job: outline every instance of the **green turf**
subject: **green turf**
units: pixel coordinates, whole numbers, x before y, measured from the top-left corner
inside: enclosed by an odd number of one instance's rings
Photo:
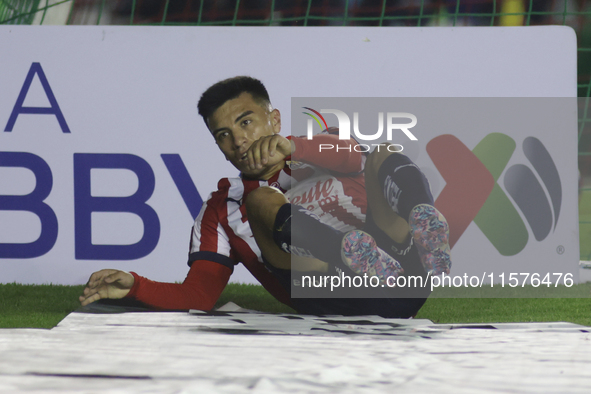
[[[439,298],[433,297],[428,300],[416,317],[429,319],[437,323],[477,323],[565,321],[591,326],[591,300],[587,298]],[[0,328],[52,328],[69,313],[78,308],[78,296],[84,286],[76,286],[0,284]],[[230,300],[245,308],[268,312],[281,312],[294,313],[291,309],[280,303],[267,293],[261,286],[249,285],[229,284],[216,305],[221,306]],[[574,285],[572,290],[586,296],[591,292],[591,284]],[[442,289],[436,289],[435,296],[443,295]]]
[[[68,314],[79,307],[78,298],[84,286],[33,285],[3,284],[0,288],[0,327],[7,328],[27,327],[44,328],[52,328]]]
[[[591,301],[587,298],[555,298],[551,299],[509,298],[498,299],[494,298],[461,298],[457,299],[443,298],[434,298],[428,300],[422,309],[418,312],[417,318],[429,319],[436,323],[482,323],[505,322],[535,322],[564,321],[591,326]]]

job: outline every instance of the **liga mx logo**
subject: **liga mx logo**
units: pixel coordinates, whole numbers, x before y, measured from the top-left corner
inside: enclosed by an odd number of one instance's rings
[[[471,151],[455,136],[449,134],[437,136],[428,143],[426,149],[431,159],[447,183],[434,203],[447,219],[450,225],[450,247],[455,244],[469,225],[473,221],[502,256],[513,256],[522,251],[528,243],[529,233],[519,210],[527,222],[536,241],[542,241],[555,229],[559,219],[562,200],[562,191],[560,178],[555,164],[547,149],[539,139],[530,136],[524,139],[521,148],[530,165],[516,164],[506,168],[516,148],[516,142],[507,135],[500,133],[491,133],[482,139]],[[507,193],[498,185],[504,171],[502,182]]]

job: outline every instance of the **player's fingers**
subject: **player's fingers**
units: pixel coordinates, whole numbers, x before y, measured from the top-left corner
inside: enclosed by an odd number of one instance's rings
[[[98,280],[96,279],[100,277],[100,271],[92,274],[91,275],[88,280],[87,282],[87,286],[89,286],[96,282]]]
[[[260,162],[260,143],[261,143],[260,139],[255,141],[252,144],[249,148],[247,155],[248,160],[250,169],[260,168],[261,167]]]
[[[89,279],[86,286],[95,287],[101,283],[105,277],[111,274],[115,270],[109,269],[103,269],[92,274]]]
[[[253,153],[253,155],[255,163],[255,167],[258,169],[262,168],[264,164],[265,154],[266,150],[265,145],[266,147],[266,140],[267,139],[263,138],[257,141],[256,148]]]
[[[94,301],[95,300],[91,300],[91,297],[94,295],[90,296],[86,296],[82,295],[79,298],[79,302],[80,302],[82,306],[84,306]]]
[[[85,288],[84,292],[83,293],[79,298],[80,302],[84,305],[95,301],[101,298],[100,289],[93,289]]]
[[[280,141],[280,140],[277,135],[274,135],[273,137],[269,139],[268,150],[268,155],[271,157],[275,156],[276,150],[277,152],[277,147]]]
[[[88,286],[86,287],[85,287],[83,291],[83,295],[80,297],[85,297],[89,295],[90,293],[94,291],[94,288]]]
[[[80,296],[80,300],[81,306],[85,306],[102,298],[100,294],[99,293],[95,293],[90,296],[85,298],[81,297]]]
[[[118,271],[109,275],[104,278],[104,282],[110,284],[119,280],[120,278]]]
[[[82,296],[83,297],[88,297],[100,291],[101,288],[105,286],[105,284],[102,280],[99,285],[91,286],[86,286],[83,291]]]
[[[261,166],[267,164],[269,156],[269,148],[271,139],[267,137],[261,139],[260,147],[259,152],[260,150],[260,162]]]
[[[84,290],[84,294],[88,294],[95,291],[101,286],[105,283],[102,281],[104,280],[100,279],[87,284]]]
[[[90,278],[86,285],[85,291],[87,289],[93,289],[100,285],[101,282],[102,284],[102,277],[93,277],[95,278]]]
[[[252,152],[254,148],[254,146],[253,148],[254,142],[248,149],[246,153],[246,158],[249,169],[253,169],[254,167],[254,160]]]

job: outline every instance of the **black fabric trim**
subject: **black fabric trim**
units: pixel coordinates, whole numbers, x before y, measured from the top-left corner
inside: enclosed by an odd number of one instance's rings
[[[236,263],[232,259],[228,257],[215,252],[207,251],[200,251],[189,254],[188,264],[190,268],[195,260],[206,260],[215,262],[220,264],[229,268],[233,271]]]

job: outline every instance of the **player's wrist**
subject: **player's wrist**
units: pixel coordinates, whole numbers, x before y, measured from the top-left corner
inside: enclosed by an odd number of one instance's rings
[[[139,275],[136,273],[130,270],[129,274],[131,274],[133,278],[133,282],[131,286],[128,290],[128,293],[122,298],[135,298],[138,292],[141,281],[143,278]]]

